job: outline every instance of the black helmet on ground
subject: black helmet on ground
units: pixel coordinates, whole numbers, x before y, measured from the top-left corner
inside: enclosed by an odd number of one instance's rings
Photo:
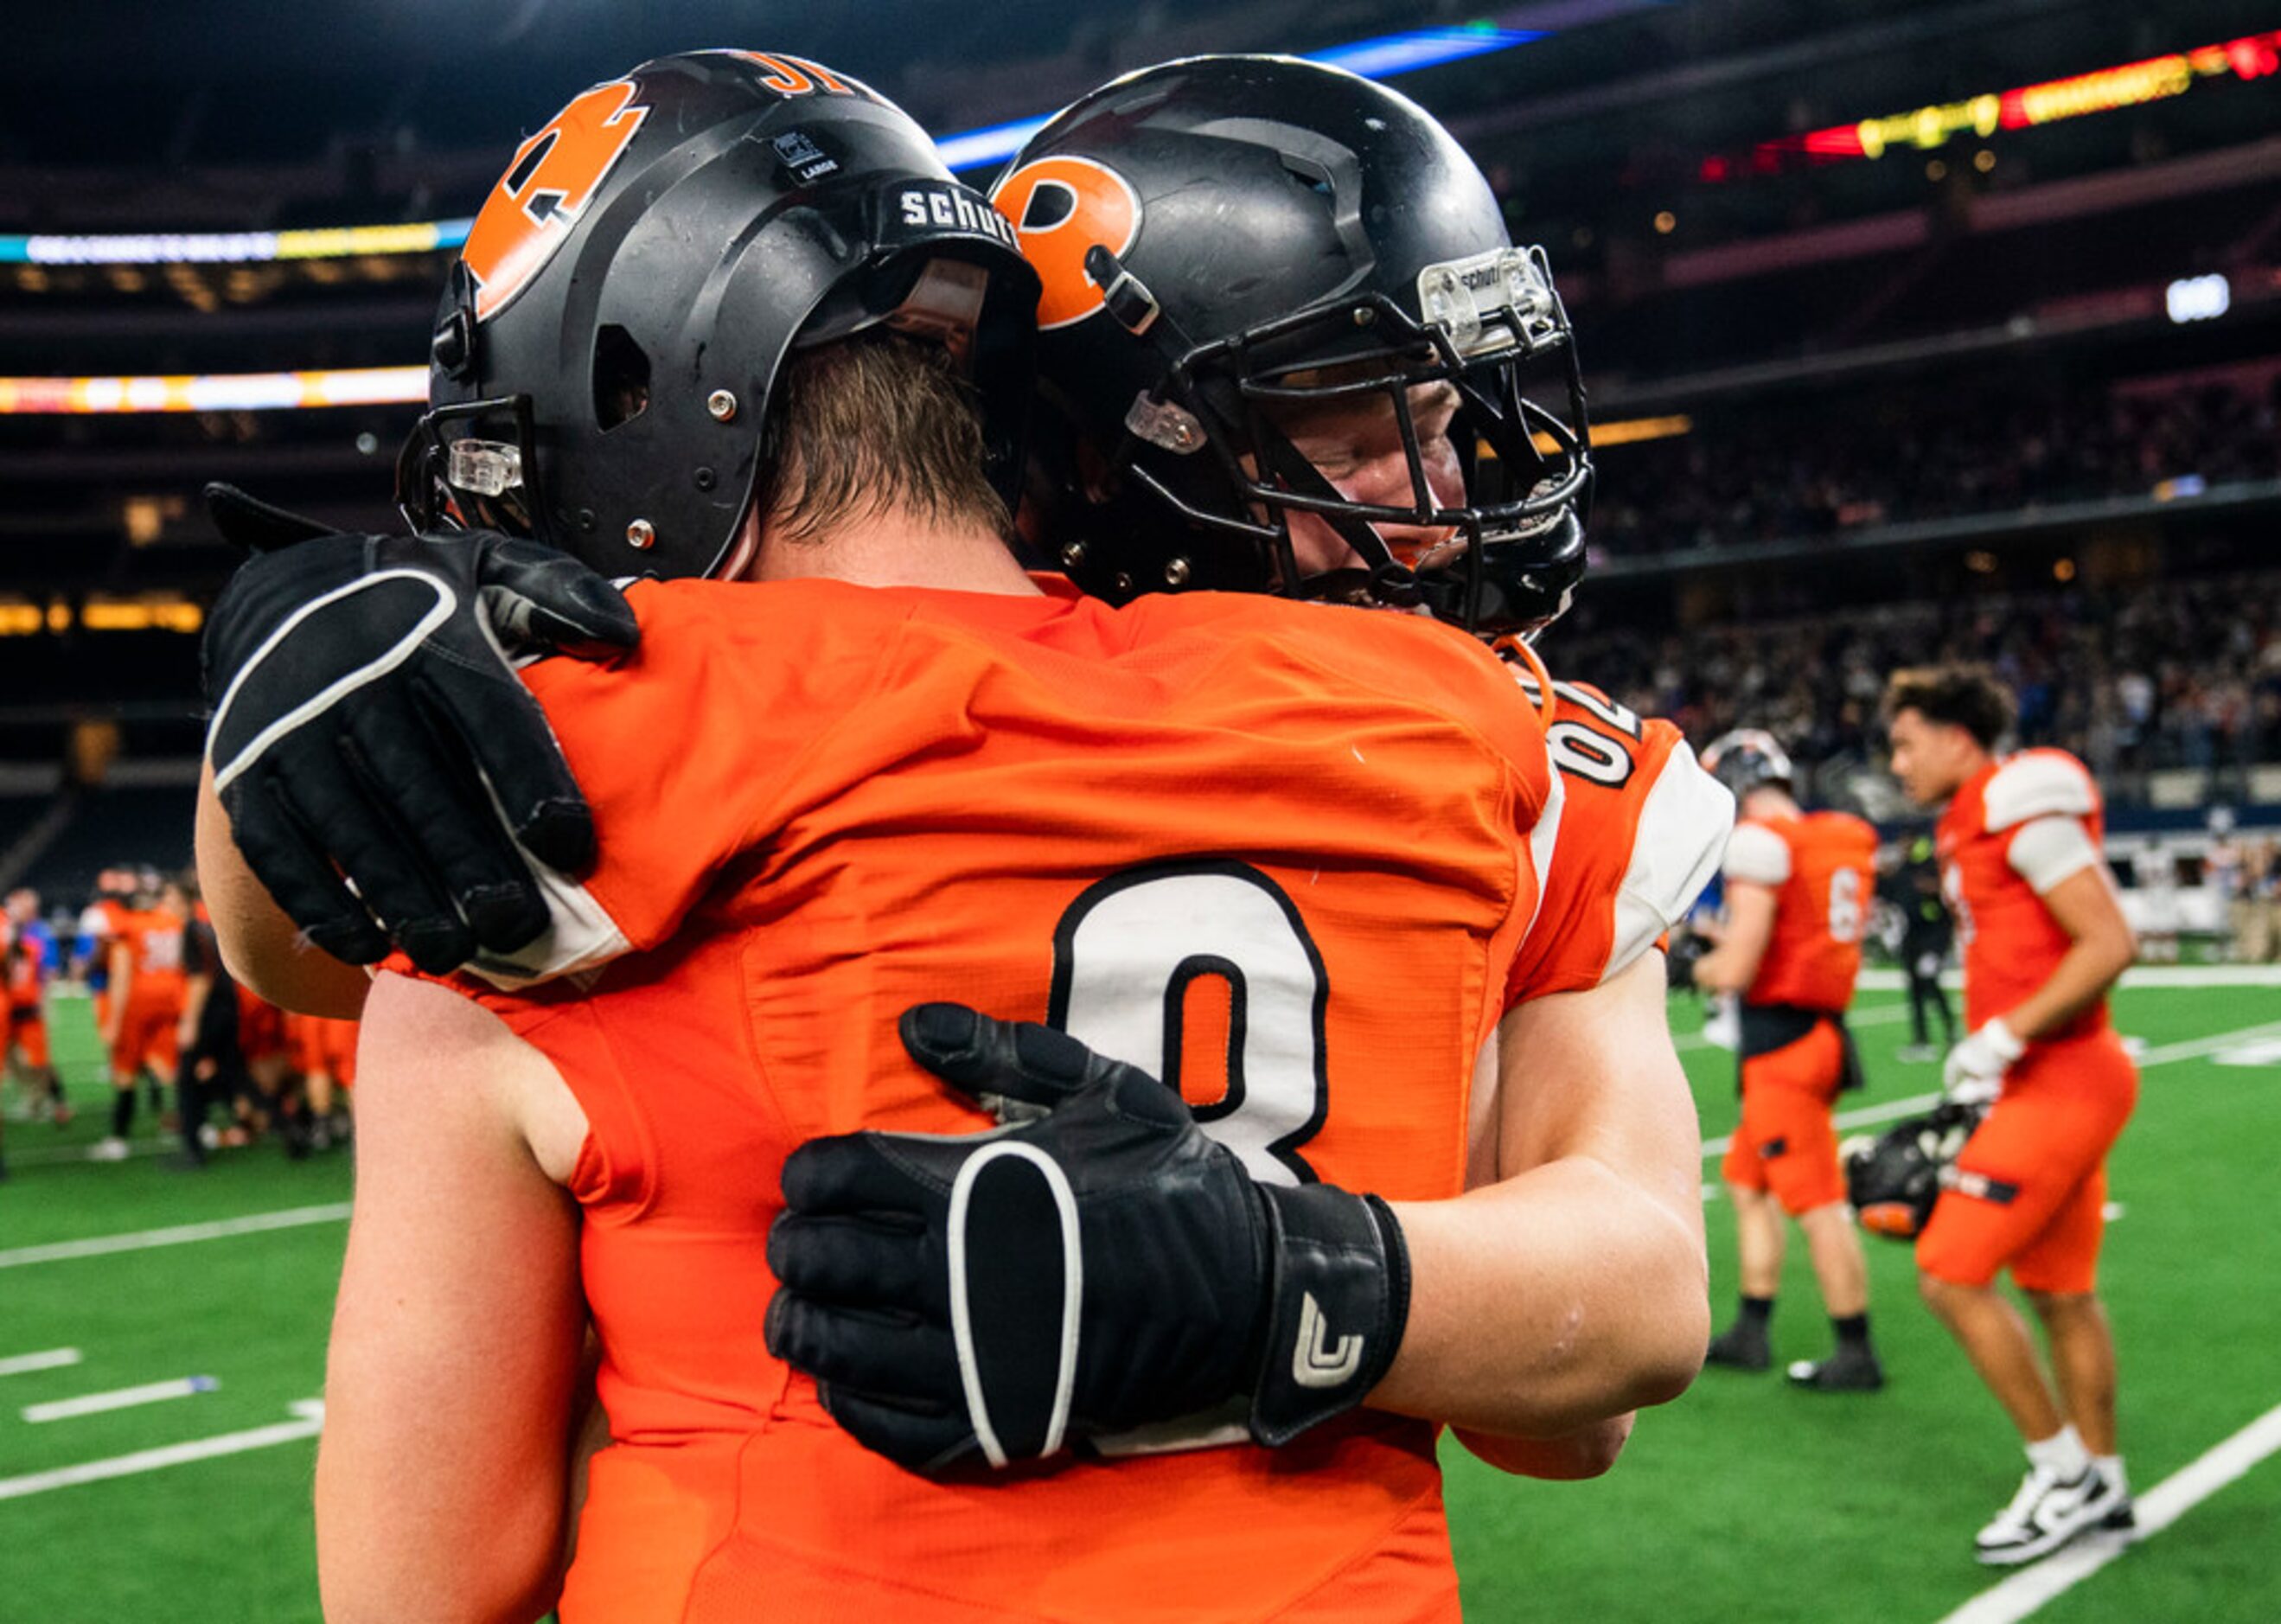
[[[580,95],[522,146],[476,220],[440,305],[431,349],[430,406],[399,456],[397,498],[416,530],[460,522],[534,536],[607,573],[702,576],[729,566],[763,468],[762,431],[786,356],[881,323],[943,342],[961,360],[978,393],[994,482],[1010,507],[1018,493],[1024,426],[1032,398],[1036,282],[1001,219],[942,166],[931,140],[907,115],[857,81],[801,58],[721,50],[661,58]]]
[[[1124,77],[1075,103],[1025,144],[992,193],[1043,281],[1039,356],[1044,395],[1066,421],[1041,425],[1041,474],[1062,499],[1051,522],[1061,563],[1086,589],[1118,600],[1146,591],[1225,588],[1417,605],[1480,632],[1532,631],[1562,611],[1584,568],[1583,524],[1592,479],[1586,410],[1572,334],[1542,250],[1513,246],[1488,182],[1447,131],[1406,97],[1348,73],[1284,57],[1210,57],[1177,61]],[[1300,413],[1390,405],[1409,482],[1393,500],[1346,496],[1295,447],[1287,428]],[[1317,514],[1362,561],[1362,568],[1312,574],[1293,546],[1293,516]],[[1439,383],[1454,414],[1442,446],[1422,444],[1411,391]],[[1381,530],[1448,531],[1448,540],[1420,546]],[[1456,470],[1436,489],[1429,462],[1451,452]]]

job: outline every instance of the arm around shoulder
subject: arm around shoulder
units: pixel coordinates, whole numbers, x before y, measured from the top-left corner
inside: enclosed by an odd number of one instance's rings
[[[214,791],[211,765],[202,772],[196,823],[197,862],[201,887],[226,966],[238,981],[265,1001],[295,1012],[342,1018],[358,1017],[370,984],[365,971],[334,958],[308,944],[245,862],[236,844],[227,814]]]
[[[1509,1015],[1501,1032],[1495,1181],[1456,1199],[1396,1206],[1411,1253],[1411,1314],[1400,1352],[1371,1404],[1500,1439],[1571,1440],[1567,1459],[1581,1466],[1620,1446],[1628,1411],[1677,1397],[1699,1370],[1709,1332],[1697,1119],[1666,1023],[1661,955],[1649,955],[1597,989],[1533,1000]],[[1550,1458],[1522,1448],[1512,1458]]]

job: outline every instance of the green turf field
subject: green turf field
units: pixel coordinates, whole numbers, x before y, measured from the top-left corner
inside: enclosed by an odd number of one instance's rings
[[[344,1153],[290,1164],[270,1146],[220,1155],[204,1176],[166,1172],[153,1154],[112,1166],[85,1162],[105,1103],[83,1006],[66,1004],[56,1025],[59,1058],[82,1112],[69,1129],[9,1123],[10,1182],[0,1186],[0,1365],[46,1352],[58,1363],[0,1375],[0,1620],[43,1624],[166,1619],[179,1624],[259,1624],[317,1618],[307,1508],[316,1396],[351,1172]],[[1906,1249],[1872,1241],[1873,1312],[1892,1384],[1880,1396],[1838,1398],[1790,1393],[1774,1377],[1708,1372],[1679,1404],[1646,1415],[1617,1471],[1590,1485],[1542,1485],[1504,1478],[1451,1450],[1450,1500],[1470,1616],[1482,1620],[1813,1621],[1941,1620],[1999,1578],[1970,1561],[1970,1534],[2013,1490],[2022,1465],[2001,1417],[1914,1298]],[[2271,1148],[2281,1137],[2281,988],[2126,988],[2117,1005],[2123,1027],[2150,1046],[2141,1109],[2112,1164],[2112,1195],[2123,1212],[2110,1232],[2103,1279],[2121,1346],[2123,1441],[2140,1495],[2281,1403],[2281,1320],[2272,1305],[2281,1245],[2269,1221]],[[2280,1620],[2281,1458],[2269,1458],[2034,1614],[2059,1624]],[[1867,993],[1857,1026],[1873,1087],[1846,1108],[1874,1110],[1932,1089],[1937,1068],[1894,1062],[1905,1029],[1891,994]],[[213,1377],[214,1390],[78,1417],[27,1422],[24,1407],[191,1376]],[[1819,1355],[1828,1338],[1798,1247],[1775,1333],[1782,1357]],[[1730,1058],[1682,1037],[1708,1135],[1724,1134],[1735,1119]],[[1734,1295],[1729,1217],[1710,1203],[1714,1309],[1723,1321]],[[205,1239],[153,1245],[167,1231],[194,1226]],[[128,1237],[126,1249],[98,1252],[70,1243]],[[2199,1042],[2256,1027],[2264,1041]],[[1683,1033],[1697,1025],[1690,1001],[1673,1009]]]

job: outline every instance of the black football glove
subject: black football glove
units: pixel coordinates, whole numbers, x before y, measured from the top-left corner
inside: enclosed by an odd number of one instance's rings
[[[557,870],[580,871],[593,860],[592,817],[541,709],[515,675],[503,649],[600,656],[635,646],[639,630],[630,606],[611,583],[570,556],[535,543],[478,530],[429,537],[336,534],[217,484],[205,493],[218,529],[252,553],[213,605],[203,643],[209,760],[241,854],[279,904],[318,947],[352,963],[381,959],[393,939],[423,971],[448,971],[483,947],[509,953],[545,930],[549,913],[522,851]]]
[[[789,1156],[782,1178],[787,1210],[771,1227],[768,1259],[781,1284],[765,1319],[769,1350],[817,1380],[825,1408],[862,1444],[913,1470],[937,1471],[980,1456],[995,1466],[1232,1405],[1240,1430],[1272,1447],[1361,1404],[1392,1363],[1407,1320],[1409,1263],[1400,1228],[1384,1202],[1325,1186],[1265,1187],[1198,1127],[1179,1095],[1158,1080],[1044,1025],[1002,1024],[957,1004],[922,1004],[904,1012],[901,1035],[912,1057],[970,1096],[1026,1120],[973,1136],[861,1133],[812,1141]]]

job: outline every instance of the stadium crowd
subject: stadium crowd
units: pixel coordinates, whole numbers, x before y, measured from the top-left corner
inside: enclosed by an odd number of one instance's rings
[[[1738,725],[1765,726],[1789,743],[1801,762],[1867,761],[1875,755],[1877,703],[1888,673],[1898,667],[1945,661],[1986,661],[2012,685],[2018,701],[2022,742],[2060,746],[2082,756],[2103,782],[2147,769],[2187,767],[2229,773],[2281,755],[2281,580],[2263,573],[2166,583],[2160,592],[2081,588],[1997,597],[1916,602],[1647,635],[1614,625],[1556,634],[1555,656],[1564,669],[1593,678],[1640,711],[1673,716],[1698,744]]]
[[[1825,403],[1702,421],[1688,435],[1609,453],[1592,530],[1597,547],[1633,554],[1816,537],[1873,526],[2171,491],[2281,477],[2281,373],[2239,386],[2213,385],[2155,393],[2039,392],[2012,379],[1949,385],[1935,399],[1909,392],[1871,402],[1852,396],[1837,412]]]

